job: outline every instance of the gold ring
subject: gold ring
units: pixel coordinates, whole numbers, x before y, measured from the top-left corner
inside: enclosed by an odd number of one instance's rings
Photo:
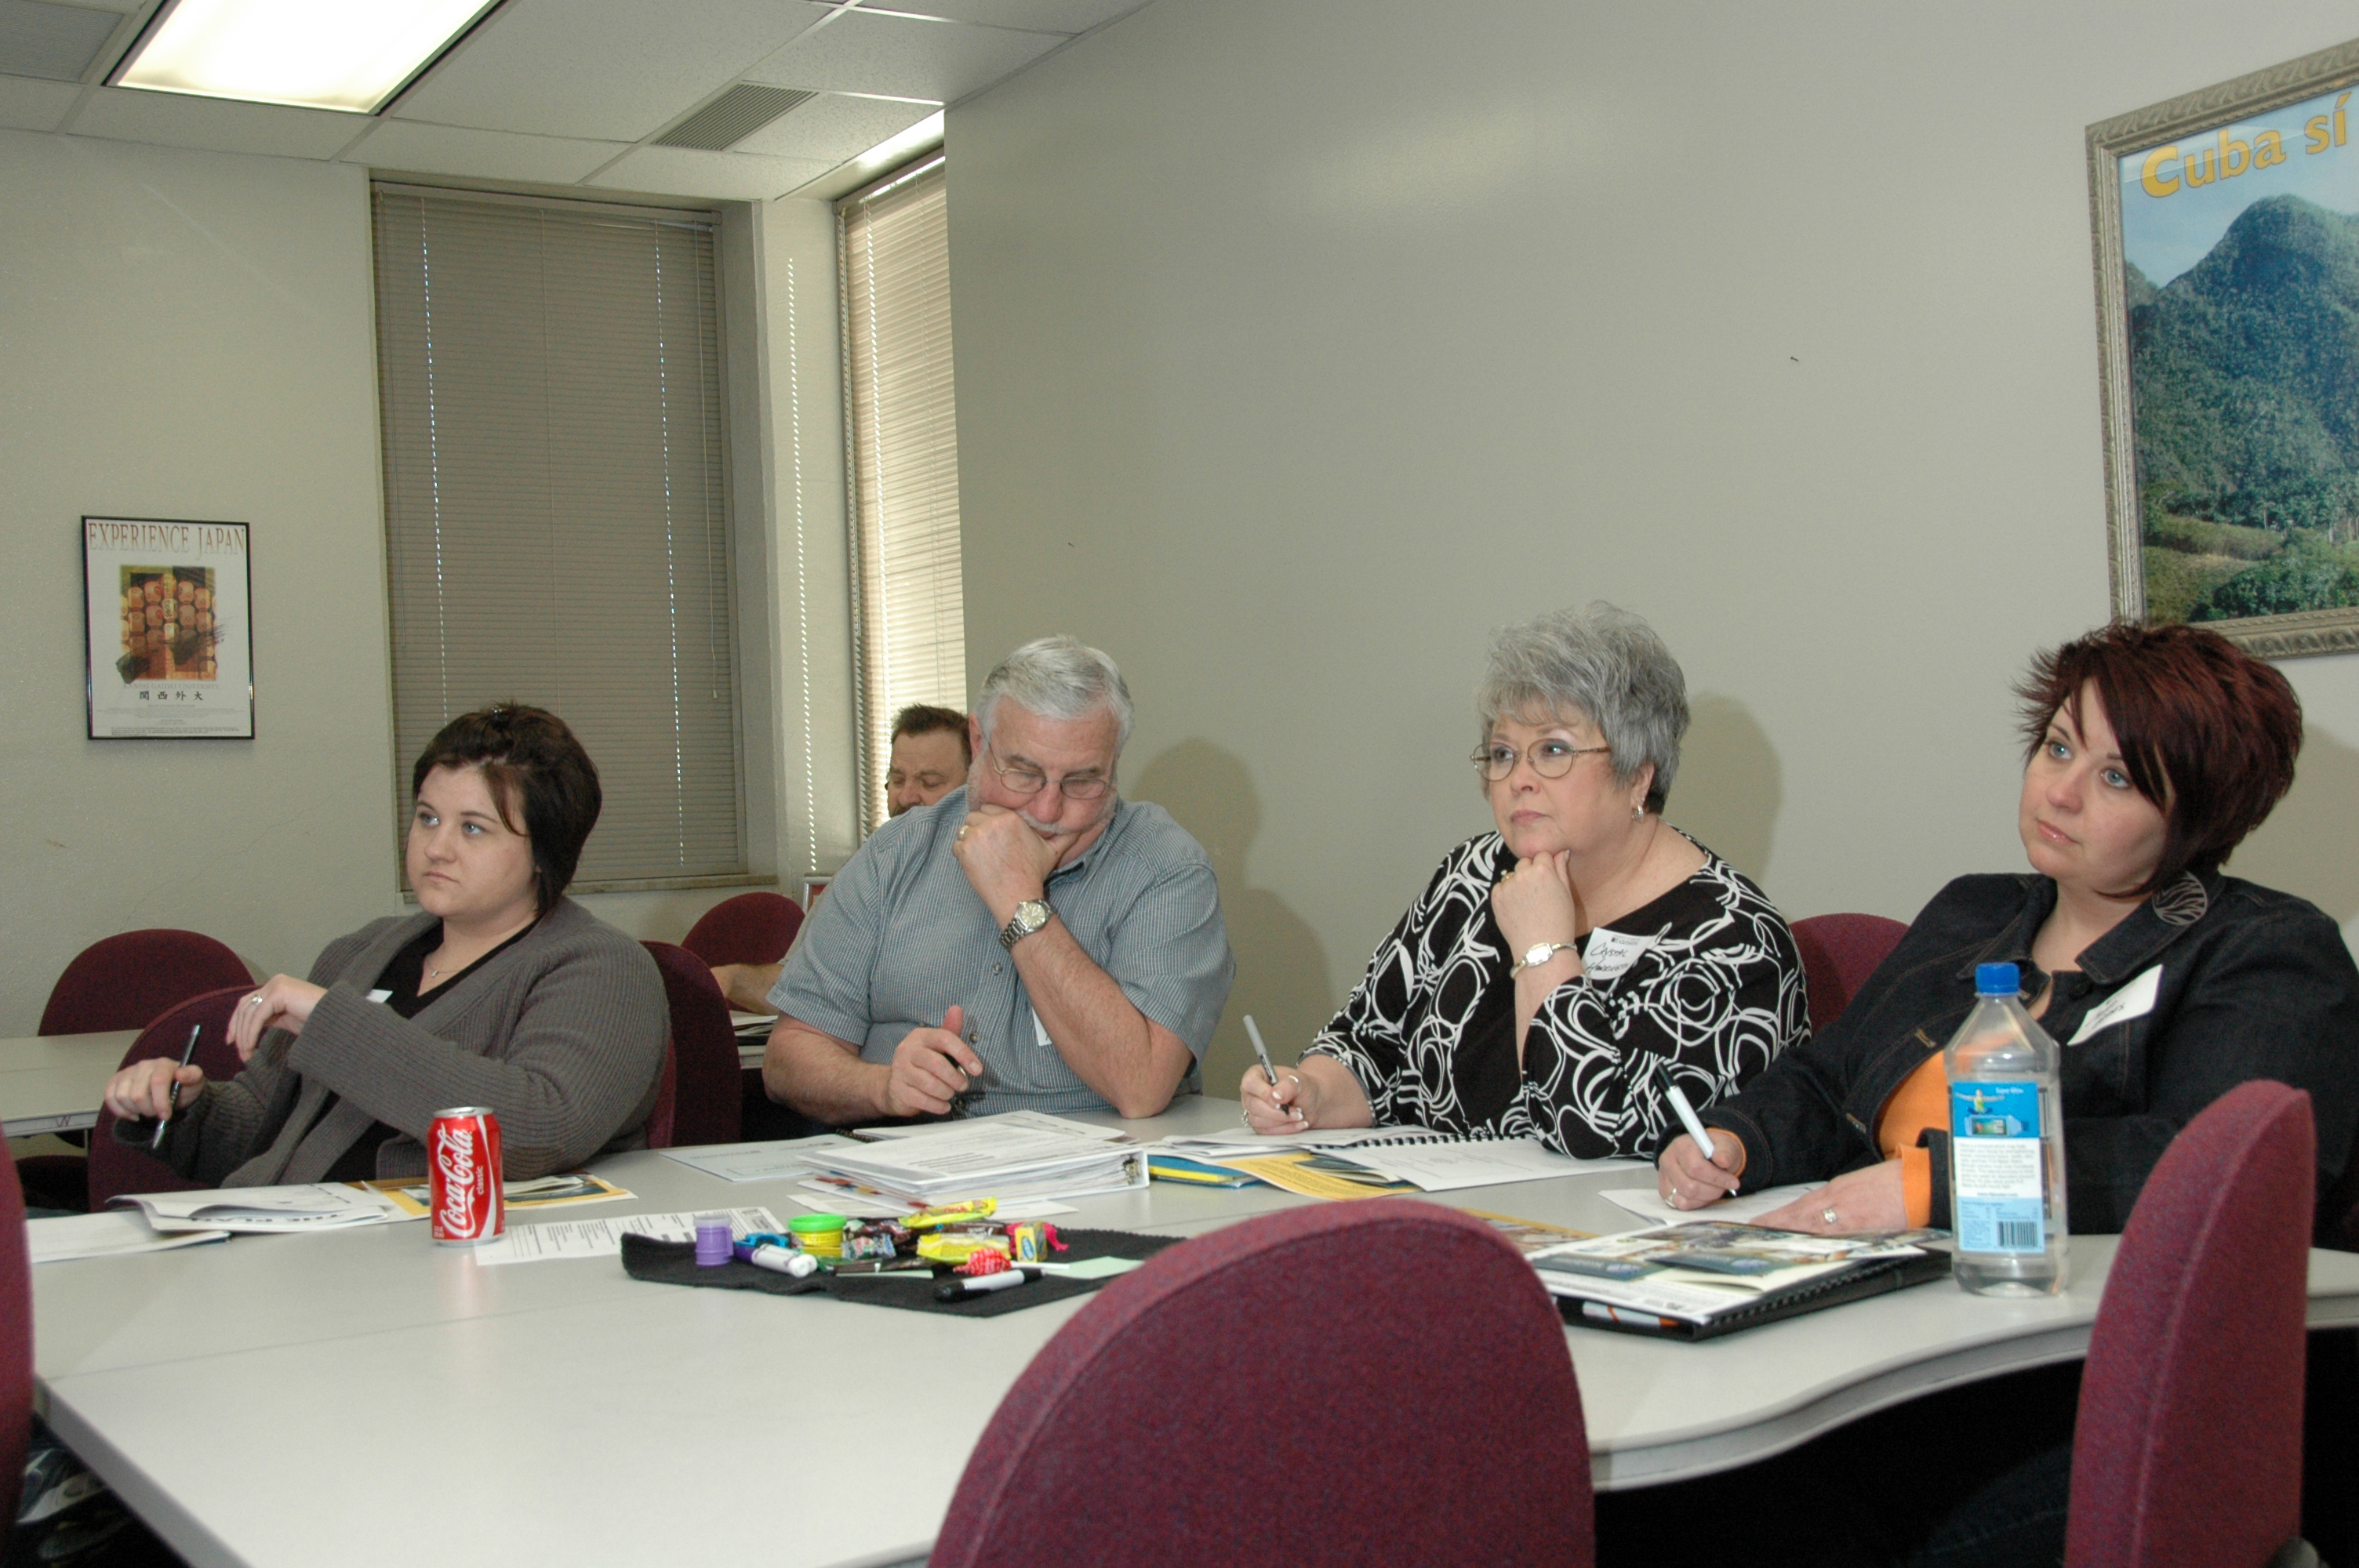
[[[971,824],[962,824],[955,835],[955,841],[962,842],[967,836]]]

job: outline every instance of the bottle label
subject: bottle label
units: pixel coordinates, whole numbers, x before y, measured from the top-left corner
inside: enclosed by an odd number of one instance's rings
[[[1951,1085],[1952,1183],[1960,1249],[1963,1251],[2035,1255],[2045,1250],[2044,1164],[2038,1086],[2034,1083],[1960,1082]]]

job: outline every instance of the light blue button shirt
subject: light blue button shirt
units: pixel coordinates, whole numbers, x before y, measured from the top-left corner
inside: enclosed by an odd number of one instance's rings
[[[964,1108],[973,1114],[1109,1108],[1050,1044],[1041,1043],[1033,1009],[1010,953],[998,945],[999,927],[952,854],[955,833],[969,811],[964,789],[884,823],[836,874],[791,948],[768,1000],[787,1016],[858,1046],[864,1061],[886,1064],[911,1028],[940,1025],[950,1005],[965,1008],[963,1033],[986,1068]],[[1223,1010],[1234,971],[1210,860],[1197,842],[1158,806],[1119,800],[1103,833],[1080,860],[1050,875],[1046,896],[1081,948],[1114,979],[1145,1016],[1173,1033],[1201,1060]]]

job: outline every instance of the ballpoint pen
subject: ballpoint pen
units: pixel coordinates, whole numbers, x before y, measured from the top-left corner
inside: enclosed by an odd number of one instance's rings
[[[151,1152],[159,1148],[168,1129],[171,1116],[176,1110],[181,1085],[176,1071],[169,1087],[167,1108],[164,1117],[159,1119],[151,1140]],[[184,1069],[190,1065],[199,1040],[201,1027],[201,1023],[192,1026],[179,1062],[179,1068]]]
[[[1715,1143],[1680,1088],[1675,1085],[1666,1085],[1666,1097],[1690,1136],[1696,1143],[1707,1161],[1718,1165]]]
[[[1277,1077],[1264,1042],[1253,1017],[1249,1014],[1244,1016],[1243,1022],[1260,1065],[1272,1089],[1277,1086]]]

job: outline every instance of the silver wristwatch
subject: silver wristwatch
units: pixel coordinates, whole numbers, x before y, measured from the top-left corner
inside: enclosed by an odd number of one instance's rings
[[[1026,900],[1016,906],[1013,916],[998,935],[1003,948],[1012,949],[1016,943],[1044,927],[1054,913],[1049,903],[1044,900]]]
[[[1558,952],[1577,949],[1578,944],[1571,942],[1543,942],[1533,946],[1526,950],[1511,970],[1511,978],[1518,976],[1526,969],[1548,963]]]

